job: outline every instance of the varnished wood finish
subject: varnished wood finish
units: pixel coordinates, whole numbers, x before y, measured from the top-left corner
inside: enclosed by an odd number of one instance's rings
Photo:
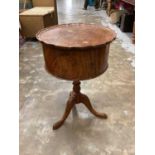
[[[103,113],[103,114],[96,112],[92,106],[88,97],[80,92],[80,80],[84,80],[93,78],[105,72],[108,67],[108,63],[109,47],[111,42],[115,39],[116,35],[113,31],[107,28],[100,26],[89,24],[63,24],[65,25],[53,26],[40,31],[37,35],[38,40],[42,42],[45,62],[45,65],[48,72],[57,77],[60,78],[73,81],[73,90],[70,94],[63,117],[55,125],[54,123],[53,129],[58,129],[64,122],[67,118],[72,108],[74,108],[75,104],[82,103],[88,108],[91,113],[100,118],[107,118],[107,115]]]
[[[55,130],[62,126],[65,121],[67,118],[71,110],[75,105],[76,104],[83,103],[89,110],[89,111],[97,117],[105,119],[107,118],[107,115],[104,113],[100,113],[98,112],[93,108],[89,99],[86,95],[81,93],[80,90],[80,81],[74,81],[73,84],[73,90],[70,94],[69,99],[68,99],[65,111],[61,119],[53,125],[53,129]]]
[[[98,25],[92,24],[86,24],[79,23],[75,24],[65,24],[53,26],[44,29],[37,33],[37,39],[47,45],[51,45],[51,46],[63,49],[80,49],[96,47],[102,46],[108,43],[109,43],[115,38],[116,34],[110,29],[106,27]]]
[[[84,80],[93,78],[105,72],[108,66],[108,61],[109,47],[110,43],[115,37],[115,33],[109,29],[104,27],[90,24],[68,24],[64,25],[54,26],[41,31],[37,34],[37,38],[43,43],[43,48],[46,68],[48,72],[52,74],[57,77],[68,80]]]
[[[43,44],[45,63],[45,64],[47,71],[57,77],[68,80],[84,80],[93,78],[105,72],[108,66],[108,60],[109,48],[109,44],[105,45],[102,47],[92,49],[92,48],[81,50],[74,49],[74,50],[61,50],[51,46]]]

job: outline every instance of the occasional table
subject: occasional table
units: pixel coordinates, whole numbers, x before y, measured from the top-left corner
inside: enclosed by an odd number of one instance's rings
[[[49,27],[42,30],[38,32],[36,36],[38,40],[42,43],[45,63],[46,70],[50,73],[58,78],[69,80],[73,81],[73,89],[70,95],[66,105],[65,111],[62,117],[58,122],[53,125],[53,129],[57,129],[63,125],[73,107],[77,104],[82,103],[88,108],[91,113],[100,118],[106,119],[107,115],[104,113],[99,113],[93,108],[89,99],[86,95],[80,92],[80,80],[86,80],[94,78],[100,75],[105,72],[108,67],[108,63],[109,47],[111,42],[115,39],[116,35],[113,31],[108,28],[102,26],[90,24],[85,24],[79,23],[77,24],[66,24]]]

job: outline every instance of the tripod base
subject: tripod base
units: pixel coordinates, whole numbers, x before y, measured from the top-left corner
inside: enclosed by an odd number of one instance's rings
[[[86,95],[81,93],[80,90],[80,81],[74,81],[73,84],[73,91],[71,92],[68,100],[67,103],[65,110],[65,111],[62,118],[60,119],[62,120],[60,120],[53,125],[53,130],[55,130],[62,126],[65,121],[66,120],[68,116],[75,104],[83,103],[89,110],[89,111],[97,117],[105,119],[107,118],[107,115],[104,113],[100,113],[98,112],[93,108],[89,99]]]

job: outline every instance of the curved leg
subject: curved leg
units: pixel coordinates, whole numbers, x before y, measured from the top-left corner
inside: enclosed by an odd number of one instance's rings
[[[53,126],[54,131],[55,130],[62,126],[65,121],[67,118],[69,114],[75,103],[73,99],[69,99],[67,102],[67,103],[64,114],[63,115],[63,116],[60,121],[56,122]]]
[[[73,84],[73,90],[70,94],[69,101],[68,99],[64,114],[63,115],[63,116],[60,121],[56,122],[53,126],[54,131],[55,130],[62,126],[67,118],[69,114],[73,107],[74,107],[73,112],[73,114],[77,114],[77,111],[75,106],[74,108],[75,104],[83,103],[87,108],[88,108],[91,113],[100,118],[102,118],[106,119],[107,117],[108,116],[104,113],[99,113],[93,108],[89,99],[85,94],[81,94],[80,91],[80,81],[74,81]]]
[[[82,94],[81,95],[81,101],[89,110],[89,111],[97,117],[106,119],[107,117],[108,116],[104,113],[99,113],[93,108],[89,99],[86,95]]]

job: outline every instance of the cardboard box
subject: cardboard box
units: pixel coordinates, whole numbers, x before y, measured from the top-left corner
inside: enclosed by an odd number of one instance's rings
[[[32,0],[33,3],[33,7],[40,6],[54,6],[55,5],[54,2],[55,4],[54,0]]]
[[[21,30],[23,34],[26,38],[31,37],[29,38],[34,37],[35,37],[36,33],[40,30],[44,28],[52,25],[56,25],[57,24],[54,13],[54,7],[34,7],[34,8],[27,10],[21,13],[20,14],[20,18]]]

